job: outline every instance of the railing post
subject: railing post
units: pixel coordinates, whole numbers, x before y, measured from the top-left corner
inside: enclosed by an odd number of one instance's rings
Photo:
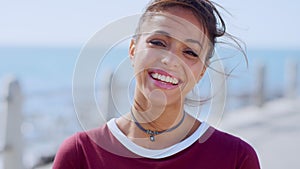
[[[265,101],[265,86],[266,72],[266,68],[264,63],[258,62],[255,69],[256,73],[255,74],[255,79],[254,86],[255,84],[254,91],[254,101],[253,101],[256,106],[261,107],[262,107]]]
[[[285,91],[284,95],[285,97],[293,99],[293,98],[297,97],[297,81],[298,73],[297,71],[298,67],[297,63],[292,61],[293,60],[288,60],[286,64],[285,73]]]
[[[4,121],[4,146],[3,161],[3,165],[4,169],[24,169],[23,162],[23,144],[21,131],[22,115],[22,106],[23,98],[22,93],[19,82],[15,77],[11,76],[4,79],[3,98],[3,111],[1,116],[5,118]]]

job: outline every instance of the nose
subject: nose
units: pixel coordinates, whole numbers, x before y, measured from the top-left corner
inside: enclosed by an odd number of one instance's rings
[[[162,63],[170,68],[174,68],[178,67],[180,60],[179,62],[178,52],[176,48],[177,47],[172,47],[174,48],[170,48],[166,53],[165,51],[161,60]]]
[[[163,56],[161,60],[162,63],[167,66],[171,68],[172,67],[178,67],[178,62],[177,58],[173,53],[169,52]]]

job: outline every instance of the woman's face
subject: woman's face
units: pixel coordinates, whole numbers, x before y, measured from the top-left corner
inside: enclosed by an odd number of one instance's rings
[[[210,43],[203,32],[202,24],[197,19],[192,12],[186,9],[177,7],[172,7],[163,12],[153,15],[145,20],[140,29],[140,36],[136,41],[132,40],[130,47],[130,55],[134,68],[137,84],[136,91],[152,101],[159,103],[170,103],[183,100],[187,94],[201,78],[205,71],[205,57]]]

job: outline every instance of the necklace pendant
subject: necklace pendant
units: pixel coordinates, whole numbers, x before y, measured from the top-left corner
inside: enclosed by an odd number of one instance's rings
[[[149,139],[150,137],[150,141],[154,142],[155,140],[155,139],[154,135],[150,135]]]

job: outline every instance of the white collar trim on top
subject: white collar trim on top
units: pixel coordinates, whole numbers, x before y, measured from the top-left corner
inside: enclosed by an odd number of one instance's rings
[[[163,149],[155,150],[145,148],[136,144],[126,137],[123,133],[118,127],[116,123],[116,119],[114,118],[107,122],[107,124],[108,128],[115,138],[130,151],[140,156],[147,158],[155,159],[159,159],[171,156],[187,148],[193,144],[195,142],[206,132],[209,127],[209,124],[202,122],[201,124],[195,132],[190,136],[184,140],[172,146]]]

